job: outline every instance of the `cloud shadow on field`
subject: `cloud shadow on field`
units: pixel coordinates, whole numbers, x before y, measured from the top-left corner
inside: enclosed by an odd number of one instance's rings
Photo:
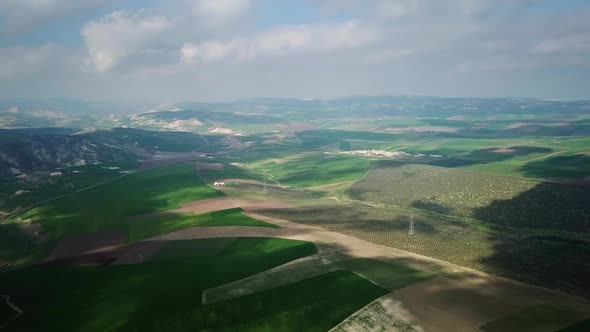
[[[590,156],[578,154],[579,155],[563,156],[558,156],[530,162],[522,166],[520,170],[526,177],[543,178],[567,178],[582,179],[590,176]]]

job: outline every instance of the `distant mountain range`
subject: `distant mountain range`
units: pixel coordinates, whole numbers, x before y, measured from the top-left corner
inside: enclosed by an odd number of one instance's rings
[[[368,96],[331,99],[283,99],[261,98],[222,103],[183,102],[159,105],[136,103],[110,103],[55,99],[0,99],[0,176],[15,175],[28,172],[75,165],[136,160],[140,155],[153,152],[154,147],[166,151],[193,149],[204,141],[200,134],[218,135],[247,135],[265,132],[294,132],[303,130],[323,128],[331,122],[362,123],[371,124],[362,130],[392,132],[434,132],[451,134],[474,135],[488,134],[507,135],[590,136],[590,101],[567,101],[508,98],[443,98],[416,96]],[[392,127],[393,120],[384,125],[383,119],[401,118],[412,118],[418,123],[416,128]]]
[[[564,101],[537,99],[499,98],[445,98],[414,96],[368,96],[331,99],[282,99],[264,98],[241,100],[224,103],[212,103],[182,102],[155,106],[149,104],[89,102],[55,99],[0,99],[0,128],[24,128],[63,127],[83,129],[92,127],[97,128],[129,127],[162,130],[205,132],[229,124],[276,124],[284,122],[330,119],[400,116],[433,117],[440,118],[458,116],[506,115],[567,113],[574,115],[590,113],[590,101]]]

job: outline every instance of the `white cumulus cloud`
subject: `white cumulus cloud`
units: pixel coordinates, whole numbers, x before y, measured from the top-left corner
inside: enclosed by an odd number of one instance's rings
[[[323,52],[363,47],[378,41],[381,36],[379,30],[374,27],[355,21],[349,21],[344,23],[322,24],[308,24],[282,27],[267,31],[248,38],[238,38],[226,41],[208,41],[196,44],[190,43],[185,43],[181,50],[181,57],[184,62],[211,62],[225,59],[236,60],[250,60],[265,56]]]
[[[90,22],[84,26],[81,33],[84,39],[92,64],[100,71],[107,71],[114,68],[127,57],[140,57],[160,52],[159,48],[162,46],[162,41],[166,39],[166,33],[172,28],[172,24],[168,18],[161,16],[146,16],[139,13],[114,12],[109,15],[97,21]]]

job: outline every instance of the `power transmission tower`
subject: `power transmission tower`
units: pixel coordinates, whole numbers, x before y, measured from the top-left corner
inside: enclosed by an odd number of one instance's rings
[[[412,236],[413,235],[415,234],[414,221],[413,215],[411,215],[410,218],[409,230],[408,235]]]

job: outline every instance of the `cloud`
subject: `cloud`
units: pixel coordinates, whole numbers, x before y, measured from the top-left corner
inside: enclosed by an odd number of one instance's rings
[[[235,21],[244,16],[249,10],[251,6],[251,0],[198,0],[193,2],[193,14],[207,26],[211,28],[215,28],[224,27],[231,24]]]
[[[50,71],[58,71],[69,67],[69,70],[76,70],[75,61],[67,50],[55,44],[50,43],[35,47],[30,47],[20,46],[0,48],[0,79],[5,79],[9,80],[38,75]]]
[[[578,34],[560,38],[556,38],[546,39],[537,44],[534,48],[535,52],[543,54],[552,54],[568,52],[575,52],[586,51],[590,50],[590,35],[586,34]]]
[[[0,16],[5,20],[2,26],[3,34],[8,35],[14,35],[28,32],[38,26],[53,20],[59,19],[75,12],[104,5],[112,0],[78,0],[74,1],[68,0],[2,0],[0,3]]]
[[[248,38],[238,38],[223,42],[217,41],[207,41],[199,44],[185,43],[181,50],[181,58],[185,62],[207,63],[227,59],[234,60],[251,60],[267,56],[282,56],[292,54],[316,53],[358,48],[373,44],[381,38],[379,30],[374,27],[353,20],[341,23],[325,24],[308,24],[282,27],[267,31]]]
[[[378,92],[454,95],[532,94],[544,96],[558,87],[563,94],[556,97],[589,94],[582,87],[590,84],[590,39],[589,8],[556,9],[550,0],[331,0],[295,1],[277,6],[275,0],[183,0],[136,2],[117,2],[113,0],[0,0],[0,11],[20,12],[21,19],[29,15],[38,23],[62,17],[76,22],[70,27],[81,30],[80,44],[70,41],[67,48],[52,43],[53,35],[36,45],[30,40],[22,41],[25,46],[0,49],[0,87],[15,86],[11,91],[29,91],[31,86],[40,86],[36,93],[61,90],[68,95],[82,90],[86,97],[101,90],[100,98],[134,96],[190,99],[231,98],[254,96],[315,96]],[[67,14],[105,2],[112,4],[108,15],[97,16],[82,25]],[[294,9],[282,24],[276,13],[278,8],[284,9]],[[62,85],[63,77],[70,77],[69,86]],[[544,79],[552,83],[538,84]],[[29,8],[38,3],[38,10]]]
[[[167,33],[172,31],[173,24],[168,18],[161,16],[147,16],[142,13],[129,13],[116,11],[99,20],[90,22],[83,27],[81,34],[88,51],[91,63],[95,66],[98,71],[107,71],[114,68],[127,58],[136,57],[153,57],[162,53],[161,48],[166,45]]]

